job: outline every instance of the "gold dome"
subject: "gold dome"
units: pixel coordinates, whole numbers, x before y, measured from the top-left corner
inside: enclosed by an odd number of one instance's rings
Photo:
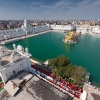
[[[70,32],[66,34],[65,39],[66,40],[67,39],[68,40],[72,40],[76,39],[76,33],[74,31],[70,31]]]

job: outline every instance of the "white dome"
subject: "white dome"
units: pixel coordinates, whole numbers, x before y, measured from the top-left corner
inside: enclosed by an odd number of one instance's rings
[[[20,45],[18,45],[17,47],[17,51],[18,50],[22,51],[23,49],[24,48]]]
[[[16,47],[16,44],[13,43],[13,47]]]

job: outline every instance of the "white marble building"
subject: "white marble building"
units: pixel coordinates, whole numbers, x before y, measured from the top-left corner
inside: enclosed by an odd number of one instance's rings
[[[95,35],[96,34],[100,34],[100,26],[95,26],[85,25],[81,25],[77,27],[76,30],[77,33],[86,34]]]
[[[18,37],[25,35],[25,33],[22,28],[16,28],[18,29],[14,29],[4,30],[0,30],[0,40],[3,40],[6,39],[4,40],[8,39]]]
[[[26,32],[26,35],[30,34],[34,34],[40,32],[47,31],[45,30],[50,30],[52,28],[48,25],[36,26],[33,27],[27,23],[27,20],[24,20],[24,23],[21,28]]]
[[[15,44],[13,45],[14,49],[15,50],[9,50],[5,47],[4,46],[0,46],[0,79],[2,79],[4,83],[4,84],[12,77],[17,74],[21,71],[26,70],[24,71],[29,71],[30,66],[31,68],[30,58],[30,54],[28,53],[28,49],[27,47],[24,52],[24,48],[20,45],[17,46],[17,48]],[[23,54],[20,54],[21,53]]]
[[[23,24],[21,28],[11,29],[4,30],[0,30],[0,41],[9,39],[23,36],[31,34],[34,34],[38,32],[42,32],[48,30],[52,29],[51,28],[49,25],[45,25],[32,27],[32,26],[27,23],[27,20],[24,20]]]
[[[74,29],[75,28],[71,25],[51,25],[51,28],[54,30],[65,30],[69,31]]]
[[[93,26],[92,31],[92,32],[96,34],[100,34],[100,26],[96,25],[98,26]]]
[[[39,26],[35,26],[33,27],[27,23],[27,20],[24,20],[23,24],[21,28],[11,29],[4,30],[0,30],[0,41],[9,39],[23,36],[31,34],[35,34],[35,33],[47,31],[51,29],[54,30],[68,30],[68,31],[73,29],[74,27],[71,25],[48,25],[50,24]]]
[[[79,25],[81,26],[77,26],[76,31],[78,33],[84,34],[89,33],[90,27],[90,25]]]

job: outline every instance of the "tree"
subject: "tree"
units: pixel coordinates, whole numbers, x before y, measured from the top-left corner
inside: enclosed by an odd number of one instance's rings
[[[49,63],[49,66],[52,66],[54,68],[58,66],[58,62],[57,58],[52,58],[54,59],[50,59],[48,63]]]
[[[67,56],[62,55],[60,57],[59,55],[57,59],[58,61],[58,66],[63,66],[61,67],[66,66],[70,64],[70,62],[69,58],[65,57]]]
[[[49,60],[49,65],[52,66],[54,73],[59,76],[65,79],[67,75],[67,77],[73,79],[76,83],[80,83],[82,81],[86,81],[86,69],[82,68],[84,67],[74,65],[70,62],[69,58],[65,57],[67,56],[62,55],[60,56],[59,56],[56,58]]]
[[[84,67],[79,66],[75,66],[74,72],[72,76],[70,77],[72,78],[78,83],[79,83],[83,81],[84,83],[86,80],[86,69],[82,68]]]
[[[67,56],[62,55],[60,56],[59,56],[56,58],[49,60],[49,65],[58,67],[60,66],[64,67],[62,66],[66,66],[70,64],[70,62],[69,58],[65,57]]]

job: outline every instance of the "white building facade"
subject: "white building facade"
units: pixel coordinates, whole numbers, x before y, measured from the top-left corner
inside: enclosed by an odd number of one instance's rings
[[[0,30],[0,41],[1,41],[14,38],[23,36],[28,35],[35,34],[41,32],[47,31],[52,29],[53,30],[65,30],[69,31],[74,29],[75,28],[71,25],[51,25],[47,24],[47,25],[36,26],[32,27],[32,26],[28,24],[27,20],[24,20],[23,24],[21,28],[11,29],[4,30]]]
[[[29,71],[29,67],[31,67],[30,58],[30,53],[29,55],[28,51],[26,47],[25,52],[23,47],[19,45],[16,47],[16,45],[13,45],[14,49],[15,50],[9,50],[5,47],[4,46],[0,46],[0,78],[3,82],[4,84],[11,78],[15,75],[22,71]],[[23,54],[22,56],[19,52],[22,52]]]
[[[77,26],[76,31],[78,33],[84,34],[89,33],[90,27],[90,25],[79,25],[81,26]]]
[[[95,35],[96,34],[100,34],[100,26],[96,26],[84,25],[79,25],[81,26],[77,26],[76,31],[77,33],[86,34]]]
[[[98,26],[93,26],[92,28],[92,32],[96,34],[100,34],[100,26],[96,25]]]
[[[69,31],[74,29],[75,28],[71,25],[51,25],[51,28],[54,30],[65,30]]]
[[[51,29],[52,28],[48,25],[36,26],[32,27],[31,25],[28,25],[27,20],[24,20],[24,22],[21,28],[11,29],[4,30],[0,30],[0,41],[9,39],[23,36],[31,34],[36,34],[34,33],[46,31]]]

